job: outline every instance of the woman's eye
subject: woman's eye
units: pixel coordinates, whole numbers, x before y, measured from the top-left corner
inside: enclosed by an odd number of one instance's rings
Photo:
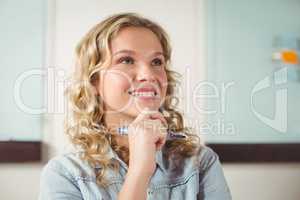
[[[160,66],[164,63],[163,62],[161,59],[157,58],[153,60],[151,64],[155,66]]]
[[[119,58],[119,63],[124,64],[134,64],[134,60],[130,57],[124,57],[120,59]]]

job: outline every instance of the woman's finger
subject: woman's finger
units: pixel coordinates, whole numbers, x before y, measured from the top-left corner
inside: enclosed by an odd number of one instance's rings
[[[158,112],[154,112],[150,114],[150,119],[159,119],[164,126],[167,126],[167,122],[163,115],[161,114],[163,113],[161,113],[157,111]]]
[[[150,108],[145,108],[137,117],[134,121],[134,122],[138,122],[146,119],[150,119],[154,120],[159,119],[164,126],[167,126],[167,122],[163,115],[159,111],[155,111],[148,109]]]
[[[156,143],[156,150],[160,150],[164,145],[166,141],[167,136],[167,132],[165,130],[164,132],[160,132],[159,135],[158,139]]]

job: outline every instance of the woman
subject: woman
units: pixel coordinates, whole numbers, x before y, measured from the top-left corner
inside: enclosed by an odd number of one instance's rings
[[[232,199],[217,155],[209,148],[201,144],[197,134],[184,126],[182,115],[176,109],[178,100],[174,95],[176,80],[176,73],[170,70],[170,63],[171,49],[166,32],[157,24],[136,14],[130,13],[124,13],[111,16],[95,26],[88,32],[78,45],[76,53],[77,57],[76,68],[72,83],[67,92],[70,104],[70,114],[66,121],[66,131],[77,150],[73,152],[55,157],[44,168],[41,179],[40,199],[70,199],[74,200],[85,199],[91,200],[102,199],[117,199],[121,200],[136,199],[140,200],[147,199],[163,200],[170,199],[188,199],[223,200]],[[120,134],[120,127],[126,127],[127,135]],[[179,137],[170,138],[170,133],[176,133]]]

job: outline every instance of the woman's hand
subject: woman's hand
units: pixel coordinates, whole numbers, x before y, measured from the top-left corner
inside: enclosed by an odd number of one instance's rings
[[[129,150],[129,166],[128,173],[131,174],[133,173],[136,174],[142,178],[150,179],[156,168],[156,162],[155,157],[156,151],[162,148],[165,143],[167,134],[166,127],[167,124],[165,119],[161,113],[157,111],[150,111],[149,109],[145,109],[140,113],[134,121],[130,124],[128,128]]]

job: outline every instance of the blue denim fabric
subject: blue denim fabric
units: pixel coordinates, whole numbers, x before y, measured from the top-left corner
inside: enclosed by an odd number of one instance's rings
[[[197,155],[183,160],[179,160],[175,158],[170,159],[166,159],[162,151],[157,152],[156,157],[157,167],[152,177],[148,189],[147,200],[166,200],[170,199],[175,200],[191,200],[195,199],[202,200],[231,200],[231,194],[225,179],[222,168],[217,155],[210,147],[203,146],[201,151]],[[84,161],[79,158],[80,152],[74,153],[70,153],[58,156],[49,161],[43,170],[41,177],[40,193],[39,200],[108,200],[117,199],[118,194],[121,189],[127,170],[127,166],[117,155],[114,151],[110,149],[110,156],[116,159],[120,162],[120,168],[118,172],[108,169],[107,176],[108,183],[107,187],[100,187],[96,184],[95,171],[100,169],[100,166],[93,168]]]

